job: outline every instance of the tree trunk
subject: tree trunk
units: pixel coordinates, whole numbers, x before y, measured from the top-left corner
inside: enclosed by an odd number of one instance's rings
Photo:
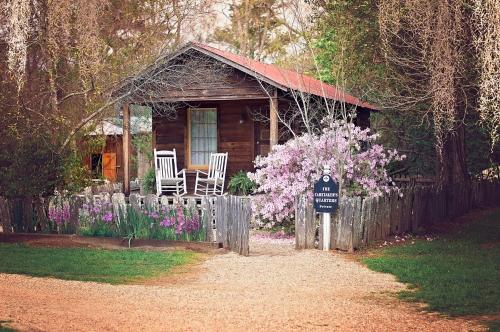
[[[443,141],[442,151],[437,151],[437,180],[440,185],[447,185],[457,183],[465,182],[469,180],[465,155],[465,129],[463,124],[459,123],[453,132],[445,134]]]

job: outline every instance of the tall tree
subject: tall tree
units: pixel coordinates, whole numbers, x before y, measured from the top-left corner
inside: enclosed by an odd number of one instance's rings
[[[358,0],[338,1],[318,0],[314,2],[316,6],[315,19],[315,25],[316,35],[312,42],[315,52],[315,57],[319,67],[319,78],[327,82],[342,86],[356,95],[361,96],[383,89],[384,79],[384,60],[379,47],[379,34],[377,17],[378,9],[378,0]]]
[[[389,71],[389,76],[393,81],[394,94],[392,99],[394,107],[413,111],[417,110],[431,118],[436,139],[437,173],[439,181],[443,184],[466,181],[468,175],[465,153],[465,136],[464,119],[466,114],[474,105],[475,93],[473,89],[475,80],[474,53],[472,49],[471,12],[462,0],[419,1],[415,0],[383,0],[380,5],[379,18],[382,45]]]
[[[474,41],[478,54],[478,58],[480,75],[479,80],[479,108],[480,120],[488,129],[491,141],[491,147],[492,153],[496,147],[497,149],[500,141],[500,56],[500,0],[473,0],[475,28]]]
[[[107,92],[119,81],[148,64],[162,52],[183,42],[188,30],[188,21],[205,12],[209,1],[195,0],[124,0],[9,0],[0,3],[0,24],[7,29],[0,29],[0,101],[0,166],[2,173],[11,175],[0,179],[0,191],[4,192],[6,187],[12,188],[11,192],[23,186],[9,185],[11,180],[36,181],[35,177],[20,176],[26,172],[23,167],[30,162],[32,146],[38,146],[41,164],[48,160],[53,161],[51,168],[53,181],[40,181],[47,183],[47,191],[54,184],[64,182],[62,174],[68,158],[74,155],[74,149],[67,138],[82,128],[85,122],[113,112],[113,104],[121,99],[111,100]],[[15,193],[25,195],[40,193],[39,187],[31,186],[36,189]]]
[[[339,1],[319,0],[314,2],[316,6],[314,49],[319,78],[338,85],[383,107],[384,111],[373,117],[372,124],[381,134],[382,142],[404,151],[408,156],[401,171],[427,175],[438,174],[444,182],[443,167],[450,170],[447,153],[455,147],[443,147],[443,138],[448,134],[450,140],[460,140],[459,145],[465,145],[465,157],[457,161],[459,165],[466,160],[469,172],[475,173],[487,167],[489,162],[498,162],[499,149],[495,142],[498,132],[498,83],[498,57],[494,55],[500,46],[499,29],[499,0],[483,0],[463,2],[459,14],[450,19],[441,20],[452,25],[444,34],[449,37],[440,38],[437,31],[444,28],[438,17],[446,18],[447,13],[435,14],[438,10],[451,10],[451,3],[443,1],[431,4],[419,1],[400,1],[356,0]],[[446,76],[439,74],[438,60],[444,63],[448,52],[444,52],[442,58],[436,48],[439,43],[443,47],[459,49],[453,71],[457,106],[456,110],[462,109],[463,114],[447,124],[440,112],[444,107],[433,107],[432,94],[445,89],[446,84],[436,83],[441,88],[433,90],[431,86],[431,71],[437,72],[433,82]],[[483,126],[488,129],[493,147],[488,154]],[[450,106],[449,102],[436,95],[436,99]],[[389,12],[387,21],[378,19]],[[457,124],[459,130],[455,130],[449,123]],[[446,3],[448,7],[436,8]],[[477,91],[481,97],[477,102]],[[456,21],[460,16],[462,21]]]
[[[275,59],[285,54],[287,45],[291,43],[294,38],[287,29],[286,19],[285,15],[288,4],[286,1],[274,0],[233,0],[229,7],[229,21],[227,25],[221,28],[216,29],[213,37],[216,41],[224,43],[230,46],[235,52],[254,59],[263,60],[267,58],[271,58]]]

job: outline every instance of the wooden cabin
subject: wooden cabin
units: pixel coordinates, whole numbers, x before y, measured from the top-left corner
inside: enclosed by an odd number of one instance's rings
[[[91,173],[93,179],[105,179],[111,182],[124,182],[123,153],[123,136],[122,119],[103,119],[95,128],[89,132],[79,144],[81,150],[84,154],[83,163]],[[136,157],[129,173],[131,178],[142,177],[150,166],[150,163],[145,156],[131,147],[129,152]],[[131,117],[131,136],[137,137],[143,135],[151,135],[151,122],[143,118]],[[99,145],[95,147],[88,143],[95,137],[100,137],[104,139],[103,145]]]
[[[226,184],[234,173],[240,170],[253,171],[253,161],[257,155],[266,155],[274,144],[285,141],[288,137],[278,118],[278,114],[289,111],[298,95],[301,99],[304,95],[316,97],[319,101],[324,100],[336,101],[355,109],[357,126],[368,127],[370,112],[377,111],[375,107],[334,87],[293,71],[284,70],[272,65],[263,63],[198,43],[189,43],[178,51],[162,58],[115,90],[114,97],[124,94],[128,95],[123,103],[124,127],[127,128],[127,115],[130,104],[149,105],[153,110],[153,147],[160,150],[176,150],[179,169],[185,168],[187,172],[189,193],[193,192],[195,171],[208,169],[209,154],[213,152],[228,152]],[[168,106],[170,107],[167,117],[160,111]],[[204,71],[196,72],[197,66],[202,67]],[[124,149],[128,149],[124,133],[125,144]],[[206,63],[214,63],[212,67]]]

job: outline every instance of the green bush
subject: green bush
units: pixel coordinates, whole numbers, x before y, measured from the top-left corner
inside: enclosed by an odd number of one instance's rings
[[[53,193],[54,189],[63,185],[64,181],[62,169],[66,155],[57,154],[46,138],[38,136],[31,138],[28,137],[22,140],[12,140],[6,141],[0,138],[0,196],[11,197],[26,197],[47,196]]]
[[[148,193],[152,193],[155,192],[156,181],[155,180],[155,172],[154,168],[150,168],[145,174],[142,180],[142,184],[141,184],[144,191]]]
[[[228,188],[231,194],[238,195],[243,195],[245,196],[251,194],[256,188],[256,183],[249,179],[246,172],[240,170],[232,176],[228,184]]]
[[[25,137],[17,139],[10,137],[0,139],[0,196],[12,198],[49,196],[53,194],[56,188],[60,191],[79,192],[90,183],[90,173],[83,164],[79,152],[71,147],[60,153],[57,150],[57,146],[42,132],[35,132],[32,137]]]

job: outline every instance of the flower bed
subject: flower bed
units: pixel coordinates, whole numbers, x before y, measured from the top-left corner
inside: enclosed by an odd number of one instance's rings
[[[149,206],[145,204],[134,207],[128,204],[114,204],[106,199],[94,198],[85,202],[74,212],[78,214],[77,218],[71,215],[70,199],[63,199],[56,196],[51,202],[49,210],[50,229],[54,229],[59,233],[75,233],[86,236],[122,237],[130,239],[147,239],[170,240],[205,241],[205,231],[201,222],[201,216],[196,206],[186,206],[178,202],[171,205]],[[76,225],[71,221],[76,220]]]

